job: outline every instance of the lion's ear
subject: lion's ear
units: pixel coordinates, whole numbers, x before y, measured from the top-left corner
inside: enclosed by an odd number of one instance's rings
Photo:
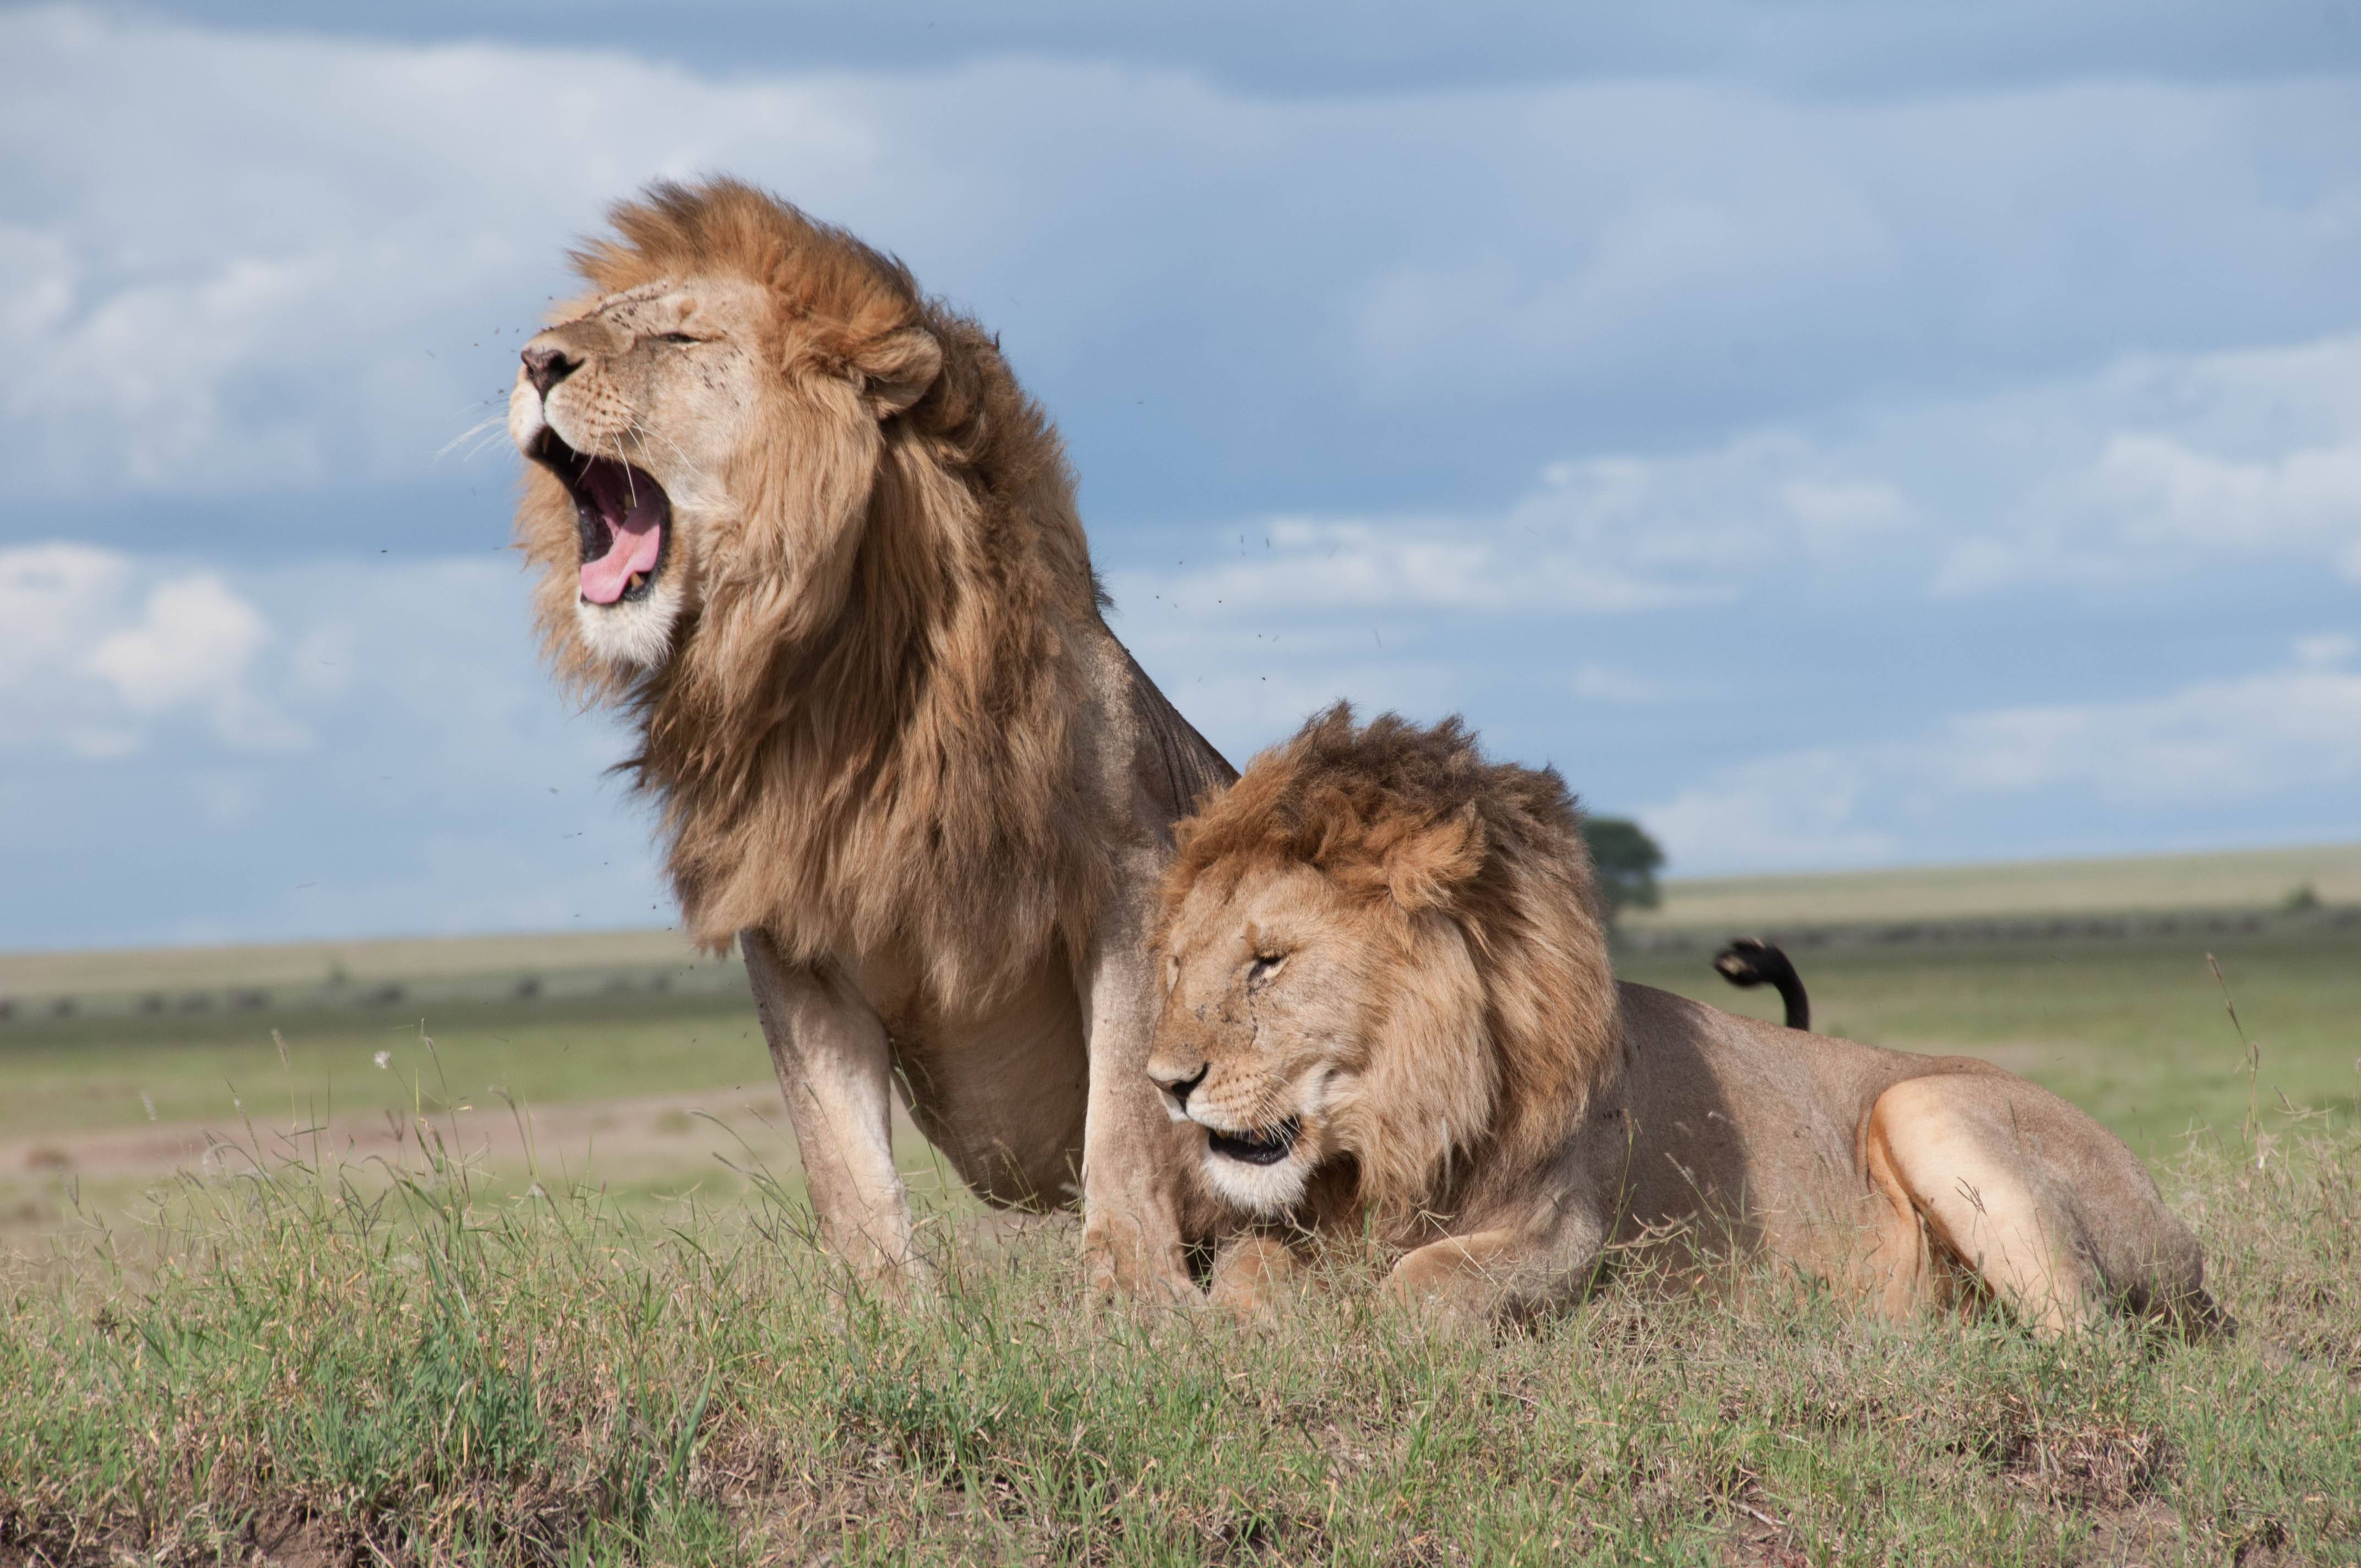
[[[868,344],[852,357],[852,366],[862,378],[863,394],[876,418],[882,421],[902,412],[917,402],[933,384],[942,369],[942,352],[937,338],[924,327],[913,325],[890,333]]]
[[[1473,876],[1482,864],[1488,835],[1472,802],[1455,813],[1403,836],[1385,853],[1384,876],[1392,898],[1405,911],[1415,912],[1442,905],[1455,886]]]

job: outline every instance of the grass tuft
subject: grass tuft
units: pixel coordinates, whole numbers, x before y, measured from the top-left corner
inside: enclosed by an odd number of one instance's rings
[[[2267,1153],[2202,1143],[2166,1172],[2168,1191],[2202,1233],[2237,1340],[2193,1344],[2125,1328],[2045,1344],[1989,1316],[1880,1327],[1763,1266],[1696,1295],[1620,1285],[1581,1310],[1528,1332],[1466,1335],[1383,1312],[1351,1277],[1259,1330],[1205,1315],[1081,1311],[1070,1227],[990,1242],[972,1221],[936,1216],[949,1283],[933,1303],[900,1310],[860,1295],[801,1239],[809,1224],[783,1187],[755,1179],[744,1207],[650,1215],[589,1191],[489,1196],[436,1151],[396,1170],[257,1160],[241,1178],[182,1181],[141,1228],[89,1229],[0,1278],[0,1562],[565,1563],[811,1562],[1342,1563],[2342,1563],[2361,1553],[2361,1136],[2299,1128]]]

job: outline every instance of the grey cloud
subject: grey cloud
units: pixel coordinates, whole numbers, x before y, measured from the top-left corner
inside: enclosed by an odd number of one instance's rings
[[[0,130],[33,155],[5,194],[24,214],[0,240],[11,310],[0,326],[18,374],[0,457],[60,500],[428,480],[433,452],[486,411],[509,373],[508,345],[565,283],[559,252],[607,201],[653,175],[729,167],[762,179],[906,255],[928,280],[993,323],[1069,433],[1094,518],[1137,527],[1260,510],[1425,509],[1499,503],[1547,460],[1706,444],[1767,422],[1935,392],[1960,395],[2073,371],[2133,348],[2202,350],[2339,331],[2361,313],[2361,167],[2317,149],[2361,145],[2361,96],[2349,78],[2252,85],[2081,82],[1933,98],[1822,100],[1715,82],[1608,82],[1342,99],[1249,98],[1173,70],[996,59],[917,73],[709,78],[616,56],[492,45],[412,47],[195,32],[71,11],[1,16]]]
[[[177,9],[0,11],[0,452],[14,486],[0,543],[94,551],[100,609],[50,617],[48,696],[0,665],[12,749],[0,784],[0,858],[45,942],[661,920],[645,817],[598,780],[624,741],[603,718],[569,717],[533,665],[505,537],[514,461],[499,434],[434,455],[500,403],[520,336],[567,284],[560,254],[610,200],[656,174],[745,172],[890,247],[994,328],[1071,439],[1094,540],[1142,661],[1216,742],[1240,759],[1337,695],[1426,716],[1464,708],[1499,755],[1551,761],[1607,809],[1653,804],[1687,871],[2350,834],[2350,722],[2356,450],[2361,447],[2361,67],[2337,6],[1708,6],[1387,10],[1050,5],[895,12],[708,4],[317,8],[220,0]],[[183,645],[215,651],[194,696],[156,684]],[[2126,794],[2122,757],[2185,787]],[[38,620],[13,599],[0,643]]]
[[[2096,74],[2239,79],[2361,64],[2361,23],[2347,6],[2301,0],[2258,0],[2231,8],[2197,0],[2082,0],[2070,6],[2019,0],[1975,6],[1867,5],[1834,0],[1764,5],[1741,0],[1662,0],[1647,5],[1477,0],[1443,7],[1410,0],[1307,0],[1280,7],[1238,0],[1147,0],[1116,7],[1078,0],[1007,0],[989,7],[926,0],[882,10],[813,0],[679,0],[657,9],[629,0],[411,0],[400,6],[324,7],[300,0],[176,0],[155,8],[213,25],[312,30],[415,40],[460,36],[535,45],[562,39],[722,70],[931,69],[1013,53],[1191,71],[1247,92],[1342,94],[1421,86],[1494,86],[1545,80],[1692,74],[1767,82],[1797,91],[1875,96]]]
[[[2102,585],[2198,581],[2227,561],[2293,562],[2361,579],[2361,336],[2340,336],[2283,347],[2209,354],[2129,356],[2091,373],[1972,398],[1920,398],[1866,415],[1846,412],[1742,432],[1718,445],[1653,454],[1629,452],[1552,462],[1505,508],[1452,513],[1267,518],[1241,526],[1254,546],[1189,569],[1118,576],[1121,592],[1159,594],[1235,617],[1280,609],[1301,615],[1367,610],[1610,615],[1790,592],[1798,570],[1821,582],[1926,596],[1978,594],[2034,581]]]

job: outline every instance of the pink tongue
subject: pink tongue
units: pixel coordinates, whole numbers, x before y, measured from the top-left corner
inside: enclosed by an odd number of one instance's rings
[[[583,563],[580,572],[580,595],[594,604],[609,605],[620,599],[634,574],[653,570],[662,547],[662,527],[656,517],[640,517],[636,512],[615,527],[610,547],[601,558]]]

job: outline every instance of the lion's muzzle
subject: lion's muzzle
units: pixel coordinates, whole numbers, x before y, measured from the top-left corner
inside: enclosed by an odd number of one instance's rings
[[[1263,1131],[1224,1132],[1208,1128],[1208,1149],[1213,1156],[1257,1166],[1272,1166],[1287,1158],[1293,1151],[1301,1131],[1301,1121],[1292,1115],[1275,1127]]]

